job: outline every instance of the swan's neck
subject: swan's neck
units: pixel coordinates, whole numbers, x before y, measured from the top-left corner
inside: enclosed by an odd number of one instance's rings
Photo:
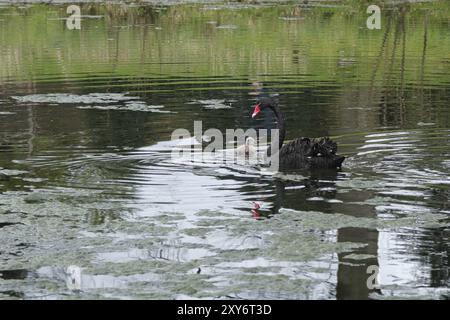
[[[277,105],[271,108],[273,111],[277,120],[277,128],[279,131],[279,151],[282,147],[284,142],[286,130],[285,127],[285,120],[284,115]]]
[[[284,115],[279,108],[277,104],[276,106],[270,106],[270,108],[274,113],[277,120],[277,128],[279,131],[278,141],[278,145],[277,147],[277,142],[273,139],[267,151],[267,155],[269,158],[272,154],[272,150],[281,150],[282,147],[284,142],[286,130],[285,127],[285,122]]]

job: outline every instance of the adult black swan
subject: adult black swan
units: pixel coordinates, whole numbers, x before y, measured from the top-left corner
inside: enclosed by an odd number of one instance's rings
[[[286,132],[284,115],[280,109],[277,102],[271,98],[264,97],[259,99],[254,107],[252,118],[255,118],[263,109],[268,108],[273,111],[277,120],[277,127],[279,130],[279,150],[278,155],[279,167],[281,170],[298,169],[321,169],[319,168],[333,169],[340,168],[345,157],[337,155],[337,144],[329,138],[298,138],[284,145],[283,146]],[[270,157],[273,146],[269,146],[268,154]]]

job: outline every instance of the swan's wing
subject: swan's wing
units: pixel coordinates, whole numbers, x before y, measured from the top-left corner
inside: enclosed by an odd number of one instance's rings
[[[312,146],[311,139],[307,138],[298,138],[285,144],[283,146],[280,151],[281,158],[282,157],[286,157],[296,155],[300,156],[305,157],[311,156],[312,152]]]
[[[313,147],[315,155],[319,154],[326,157],[336,155],[337,151],[337,143],[327,137],[322,137],[324,138],[319,138],[313,139]]]
[[[319,138],[315,139],[303,138],[299,138],[284,145],[280,152],[280,166],[283,168],[340,168],[345,157],[336,155],[337,149],[336,143],[327,138]]]
[[[280,153],[282,156],[286,156],[296,154],[297,156],[308,157],[314,157],[319,156],[328,157],[336,155],[337,149],[337,144],[329,138],[316,138],[312,139],[308,138],[297,138],[283,146]]]

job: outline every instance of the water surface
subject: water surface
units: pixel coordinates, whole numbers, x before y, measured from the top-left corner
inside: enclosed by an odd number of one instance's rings
[[[65,28],[65,6],[0,7],[0,292],[1,299],[168,298],[336,299],[443,298],[449,297],[450,131],[450,52],[448,6],[441,1],[383,9],[382,30],[367,30],[365,8],[315,3],[301,6],[207,5],[148,7],[114,5],[82,5],[82,29],[72,31]],[[274,118],[268,113],[252,121],[250,106],[259,93],[279,93],[280,104],[287,117],[287,138],[329,135],[339,143],[339,152],[348,157],[342,170],[335,172],[303,172],[268,174],[254,167],[191,163],[171,159],[171,131],[181,127],[192,131],[194,120],[203,120],[203,128],[274,128]],[[368,289],[368,266],[379,267],[379,288]]]

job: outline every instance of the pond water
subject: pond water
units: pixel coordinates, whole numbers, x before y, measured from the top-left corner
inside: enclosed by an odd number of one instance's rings
[[[450,136],[450,49],[448,4],[439,2],[382,8],[382,30],[368,30],[366,7],[315,2],[298,6],[196,4],[176,6],[81,5],[81,30],[67,30],[65,5],[0,6],[0,298],[51,299],[111,298],[162,299],[198,298],[303,299],[336,299],[449,298]],[[256,93],[279,93],[280,105],[287,117],[287,138],[330,136],[339,144],[339,152],[347,157],[342,170],[330,172],[299,172],[266,174],[257,167],[188,163],[171,159],[171,132],[179,127],[192,130],[194,121],[202,121],[203,129],[274,127],[274,119],[268,112],[254,121],[250,116]],[[379,287],[367,285],[376,273]]]

